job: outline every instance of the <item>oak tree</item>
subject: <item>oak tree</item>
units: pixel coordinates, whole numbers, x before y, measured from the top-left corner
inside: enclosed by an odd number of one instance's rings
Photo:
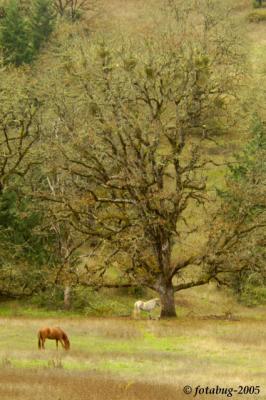
[[[71,224],[79,232],[84,235],[94,249],[99,264],[88,269],[84,284],[113,286],[105,282],[105,277],[110,266],[120,271],[121,285],[133,284],[146,286],[158,292],[162,303],[161,317],[175,316],[174,292],[204,284],[215,278],[214,268],[206,268],[207,235],[201,234],[200,230],[205,231],[204,208],[213,206],[212,195],[207,189],[206,167],[216,164],[206,152],[205,142],[215,134],[221,133],[216,124],[223,127],[223,133],[230,132],[234,117],[229,112],[236,100],[235,94],[238,81],[243,73],[239,61],[243,56],[243,50],[238,41],[237,28],[228,18],[229,10],[216,14],[210,2],[195,2],[194,7],[186,9],[172,21],[174,28],[150,38],[142,45],[124,45],[120,48],[111,47],[104,40],[97,45],[73,47],[70,54],[65,59],[65,72],[69,90],[69,101],[72,97],[71,90],[75,90],[76,102],[86,115],[83,127],[77,122],[73,125],[68,124],[69,118],[73,118],[57,103],[58,117],[69,133],[70,142],[60,144],[60,149],[65,158],[65,164],[61,171],[72,180],[72,193],[64,199],[65,208],[71,213]],[[230,27],[226,36],[221,40],[227,20]],[[192,20],[196,23],[190,28]]]

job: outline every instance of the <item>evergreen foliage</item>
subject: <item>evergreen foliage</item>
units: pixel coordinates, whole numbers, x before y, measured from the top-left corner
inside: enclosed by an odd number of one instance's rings
[[[10,0],[10,1],[6,8],[6,13],[5,18],[2,19],[1,23],[0,44],[3,50],[4,62],[14,64],[15,66],[19,66],[25,63],[31,63],[33,56],[32,49],[30,48],[29,35],[26,22],[20,10],[18,0]]]
[[[35,52],[38,52],[42,44],[48,39],[54,28],[55,16],[51,4],[51,0],[34,0],[33,3],[32,14],[30,20],[30,27],[32,36],[33,48]]]
[[[51,251],[51,247],[54,246],[52,233],[48,231],[42,232],[43,216],[41,212],[32,209],[30,199],[20,196],[18,192],[14,190],[5,190],[0,197],[0,295],[8,297],[29,295],[45,288],[47,284],[47,265],[49,269],[55,260]]]
[[[7,259],[7,255],[3,248],[8,249],[8,253],[10,256],[10,260],[17,259],[23,260],[32,264],[45,264],[49,256],[48,245],[50,240],[47,235],[42,235],[36,231],[40,231],[39,227],[41,223],[42,217],[40,213],[30,209],[30,203],[29,199],[20,199],[17,193],[13,190],[7,190],[0,196],[0,237],[2,250],[1,255],[5,255],[1,261],[2,256],[0,258],[1,263],[4,263]]]
[[[40,49],[42,44],[48,39],[54,27],[54,15],[50,0],[33,0],[32,7],[28,17],[25,16],[18,0],[10,0],[10,1],[6,8],[6,15],[1,21],[0,47],[2,47],[5,64],[13,64],[18,66],[31,63]]]

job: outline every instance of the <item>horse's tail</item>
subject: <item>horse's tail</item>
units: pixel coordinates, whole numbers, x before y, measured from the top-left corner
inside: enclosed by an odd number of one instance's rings
[[[38,348],[41,349],[41,334],[42,333],[38,332]]]

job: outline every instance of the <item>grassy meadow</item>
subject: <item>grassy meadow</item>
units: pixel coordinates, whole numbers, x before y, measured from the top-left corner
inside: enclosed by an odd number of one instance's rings
[[[266,329],[265,307],[248,308],[238,304],[229,294],[212,287],[187,290],[177,295],[176,302],[178,320],[157,320],[159,310],[153,312],[153,319],[149,320],[143,312],[139,320],[134,320],[130,317],[85,317],[77,314],[51,313],[35,308],[27,308],[8,302],[1,307],[0,328],[0,398],[4,400],[53,399],[103,399],[107,396],[112,399],[183,399],[192,397],[194,392],[189,396],[183,393],[183,386],[190,385],[194,390],[197,385],[215,387],[260,386],[261,392],[259,396],[245,395],[249,398],[266,399]],[[54,341],[46,340],[46,351],[39,351],[37,347],[37,330],[46,325],[62,327],[68,333],[71,343],[71,348],[68,353],[60,347],[57,353]],[[233,314],[231,320],[226,317],[228,310]],[[211,395],[198,395],[197,398],[209,398]]]
[[[144,320],[134,321],[129,319],[115,318],[102,319],[98,318],[82,319],[75,318],[49,319],[1,318],[0,323],[0,399],[29,399],[38,392],[38,399],[104,399],[103,393],[114,392],[114,396],[108,398],[143,399],[162,398],[177,399],[186,398],[181,389],[186,385],[191,385],[194,389],[197,385],[213,387],[217,385],[225,387],[238,387],[238,385],[260,385],[261,390],[260,399],[266,399],[265,385],[266,357],[265,343],[266,339],[265,320],[242,318],[237,321],[202,319],[193,317],[170,321]],[[59,325],[67,331],[71,340],[71,349],[68,353],[61,349],[57,352],[53,341],[46,341],[46,351],[37,351],[37,328],[46,325]]]
[[[0,302],[0,400],[117,400],[176,400],[193,398],[196,385],[239,389],[238,386],[260,386],[260,394],[240,395],[233,393],[233,398],[266,400],[266,307],[249,308],[239,305],[229,294],[217,289],[203,287],[183,291],[176,296],[177,320],[158,320],[158,310],[154,314],[154,320],[148,320],[144,313],[139,320],[133,320],[130,315],[135,298],[109,297],[114,304],[113,315],[125,315],[101,317],[40,309],[20,302]],[[126,29],[133,32],[149,33],[159,20],[153,20],[149,10],[157,8],[160,16],[161,0],[101,0],[101,12],[87,22],[92,30],[116,30],[118,34]],[[247,14],[252,11],[251,0],[232,0],[241,19],[246,27],[251,45],[250,58],[253,74],[250,84],[250,91],[255,98],[260,90],[262,108],[259,112],[266,114],[264,95],[266,90],[266,23],[248,23]],[[57,353],[54,341],[46,341],[46,351],[39,351],[37,347],[37,330],[46,325],[59,326],[68,333],[71,344],[70,352],[66,352],[60,347]],[[227,157],[233,146],[237,149],[241,140],[236,135],[230,143],[225,143],[225,151],[217,156],[220,162]],[[222,182],[224,170],[212,173],[210,186]],[[229,396],[201,394],[195,397],[199,399],[222,399]],[[182,392],[185,385],[192,386],[192,392],[189,396]],[[232,320],[225,317],[227,312],[233,313]],[[125,301],[120,308],[115,308],[119,301]],[[58,34],[65,35],[63,28]],[[200,240],[195,236],[195,244]]]

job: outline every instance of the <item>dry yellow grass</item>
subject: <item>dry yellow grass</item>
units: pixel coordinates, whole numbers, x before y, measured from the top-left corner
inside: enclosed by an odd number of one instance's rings
[[[33,400],[31,399],[46,400],[50,399],[57,400],[102,400],[106,399],[115,400],[121,400],[126,399],[131,400],[140,399],[147,400],[151,399],[156,400],[166,399],[171,400],[177,400],[183,398],[177,395],[177,391],[174,387],[170,387],[165,385],[136,383],[132,382],[126,382],[102,376],[93,376],[90,374],[70,374],[63,371],[53,371],[52,373],[48,371],[35,371],[37,372],[28,371],[2,370],[0,376],[0,396],[1,400],[9,400],[13,399],[20,400]]]
[[[46,372],[42,373],[38,372],[2,371],[0,378],[0,395],[2,400],[8,400],[12,399],[21,400],[30,400],[34,398],[40,400],[54,399],[58,400],[62,399],[67,400],[101,400],[105,399],[120,400],[182,400],[191,398],[194,395],[189,396],[183,394],[179,387],[154,384],[147,384],[121,381],[102,376],[92,376],[87,374],[73,375],[69,375],[62,371],[57,371],[52,373]],[[197,397],[205,400],[208,398],[223,399],[227,396],[206,396],[202,395]],[[257,398],[262,399],[262,396],[248,396],[249,399]]]

